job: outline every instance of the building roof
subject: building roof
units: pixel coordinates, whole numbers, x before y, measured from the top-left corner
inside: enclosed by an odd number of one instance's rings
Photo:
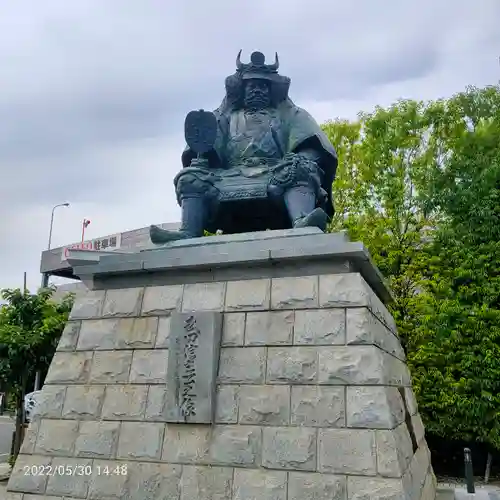
[[[68,248],[83,248],[89,250],[121,251],[134,253],[154,246],[151,242],[149,236],[149,226],[142,228],[115,234],[98,237],[82,242],[74,243],[61,247],[55,248],[42,252],[41,257],[40,269],[41,273],[47,273],[56,276],[73,279],[79,279],[73,273],[72,268],[67,261],[65,257],[65,250]],[[180,223],[164,223],[158,225],[165,229],[179,229]]]

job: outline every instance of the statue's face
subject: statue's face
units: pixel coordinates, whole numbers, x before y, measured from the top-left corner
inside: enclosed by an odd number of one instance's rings
[[[244,91],[244,107],[250,109],[261,109],[269,107],[271,102],[270,95],[270,91],[268,83],[264,80],[254,80],[247,80]]]

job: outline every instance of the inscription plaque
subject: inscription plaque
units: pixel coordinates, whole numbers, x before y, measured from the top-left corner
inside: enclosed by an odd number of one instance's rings
[[[168,361],[166,411],[166,421],[173,423],[214,423],[215,401],[216,382],[219,360],[222,325],[222,312],[201,311],[186,313],[173,312],[171,317]]]

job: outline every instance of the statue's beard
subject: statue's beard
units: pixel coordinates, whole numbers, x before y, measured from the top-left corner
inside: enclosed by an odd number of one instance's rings
[[[244,104],[246,108],[251,109],[262,109],[268,107],[270,104],[269,95],[265,93],[259,92],[253,92],[246,96]]]

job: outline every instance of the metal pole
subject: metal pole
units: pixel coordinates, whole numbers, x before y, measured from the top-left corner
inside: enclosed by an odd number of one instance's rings
[[[40,371],[37,371],[35,375],[34,391],[38,391],[40,387],[40,381],[41,375]]]
[[[69,207],[69,203],[61,203],[63,204],[58,204],[56,205],[52,208],[50,225],[48,242],[47,249],[48,250],[52,249],[51,248],[51,244],[52,236],[53,229],[54,215],[56,208],[61,207]],[[41,288],[47,288],[49,283],[49,274],[47,273],[42,273]]]
[[[61,203],[63,204],[58,204],[53,207],[52,209],[50,226],[48,244],[47,250],[50,250],[51,246],[52,232],[53,228],[54,214],[56,208],[61,207],[69,207],[69,203]]]
[[[47,250],[50,250],[51,246],[52,233],[53,229],[54,213],[56,208],[61,205],[57,205],[52,208],[50,227],[49,232],[48,245]]]
[[[465,473],[465,477],[467,488],[467,493],[475,493],[474,479],[473,474],[473,468],[471,452],[470,448],[464,448],[464,455]]]
[[[85,236],[85,230],[88,226],[90,224],[90,220],[84,218],[82,224],[82,243],[84,242]]]
[[[48,243],[47,250],[50,250],[51,246],[52,233],[53,229],[54,214],[55,210],[59,205],[57,205],[52,208],[50,225]],[[47,288],[49,283],[49,274],[47,273],[42,273],[41,289],[42,288]]]
[[[42,288],[47,288],[49,283],[49,273],[42,273],[41,289]]]

